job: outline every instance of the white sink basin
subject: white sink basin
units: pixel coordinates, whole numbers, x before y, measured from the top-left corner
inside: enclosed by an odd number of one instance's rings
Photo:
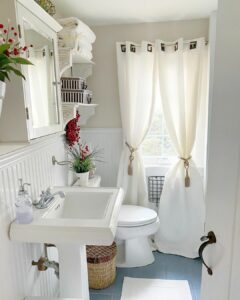
[[[118,216],[123,197],[123,193],[121,189],[113,188],[92,188],[70,187],[55,187],[52,192],[62,190],[65,194],[65,198],[61,198],[57,195],[48,208],[44,209],[34,209],[34,218],[32,223],[28,224],[21,224],[13,223],[10,232],[10,237],[12,240],[26,242],[53,243],[58,244],[67,243],[97,245],[108,245],[113,242],[116,230]]]
[[[15,241],[35,243],[52,243],[56,245],[58,252],[60,271],[60,296],[63,298],[76,298],[85,300],[89,300],[88,277],[86,253],[86,245],[109,245],[113,242],[116,230],[120,208],[123,198],[123,193],[122,189],[114,188],[83,188],[75,186],[76,187],[58,187],[54,188],[53,193],[57,191],[63,191],[65,194],[65,198],[56,197],[47,209],[34,209],[34,218],[32,223],[28,224],[22,224],[12,223],[10,230],[10,238]]]

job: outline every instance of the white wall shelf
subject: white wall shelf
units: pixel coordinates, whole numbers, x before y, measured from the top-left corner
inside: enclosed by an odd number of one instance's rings
[[[73,67],[74,76],[86,78],[92,75],[92,70],[93,66],[95,63],[93,61],[89,60],[82,56],[79,52],[74,49],[63,47],[59,47],[59,52],[60,72],[60,76],[61,76],[69,69]]]
[[[68,103],[62,102],[62,110],[63,112],[64,128],[68,122],[72,119],[76,117],[77,110],[80,115],[80,125],[85,125],[90,117],[91,117],[95,114],[95,110],[98,105],[99,104],[94,104],[76,103]]]

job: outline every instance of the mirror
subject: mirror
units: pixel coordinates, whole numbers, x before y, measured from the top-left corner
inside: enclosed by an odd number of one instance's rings
[[[35,129],[49,126],[59,124],[58,105],[58,98],[56,72],[54,45],[54,40],[46,36],[33,28],[31,24],[25,21],[24,22],[24,33],[26,45],[34,45],[30,47],[27,54],[28,58],[33,64],[32,66],[28,66],[28,80],[31,103],[31,116],[33,129]]]

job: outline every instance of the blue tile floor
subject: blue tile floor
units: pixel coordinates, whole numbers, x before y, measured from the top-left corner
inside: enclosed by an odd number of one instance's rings
[[[158,252],[154,252],[155,258],[155,262],[151,265],[145,267],[137,268],[117,268],[117,275],[115,283],[108,288],[101,290],[90,290],[90,300],[120,300],[123,281],[125,276],[139,278],[154,278],[163,279],[184,280],[188,280],[191,290],[193,300],[200,300],[201,273],[201,263],[199,259],[191,259],[178,256],[172,255],[163,254]]]

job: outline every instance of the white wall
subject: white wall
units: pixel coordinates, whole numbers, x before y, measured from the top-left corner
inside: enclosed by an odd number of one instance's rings
[[[66,168],[58,166],[52,166],[51,159],[54,154],[58,160],[63,160],[65,156],[62,138],[57,135],[40,142],[40,141],[31,146],[28,146],[10,154],[4,156],[0,156],[0,267],[0,300],[23,300],[26,295],[50,295],[55,296],[58,292],[58,281],[52,270],[48,270],[40,273],[37,269],[31,265],[32,260],[38,260],[42,253],[42,245],[38,244],[27,244],[10,241],[8,235],[10,223],[15,219],[15,200],[18,189],[18,178],[23,178],[24,182],[31,182],[30,193],[35,200],[40,194],[41,190],[45,190],[50,185],[66,185]]]
[[[97,162],[97,174],[101,175],[102,180],[101,182],[101,186],[110,187],[116,186],[117,182],[117,177],[118,169],[123,142],[122,135],[122,130],[114,128],[110,129],[104,128],[100,128],[98,129],[85,129],[81,130],[81,136],[83,139],[85,141],[93,147],[101,150],[101,157],[102,162]]]
[[[90,119],[86,127],[97,128],[122,128],[121,122],[119,100],[116,57],[116,41],[130,41],[139,42],[143,40],[153,41],[158,38],[168,41],[173,41],[180,37],[187,39],[202,37],[208,37],[208,19],[202,19],[200,20],[196,20],[169,22],[148,23],[140,24],[101,26],[94,27],[92,28],[97,37],[95,44],[93,46],[93,59],[96,64],[93,69],[93,74],[88,80],[89,89],[93,90],[94,101],[100,105],[97,107],[95,116]]]

